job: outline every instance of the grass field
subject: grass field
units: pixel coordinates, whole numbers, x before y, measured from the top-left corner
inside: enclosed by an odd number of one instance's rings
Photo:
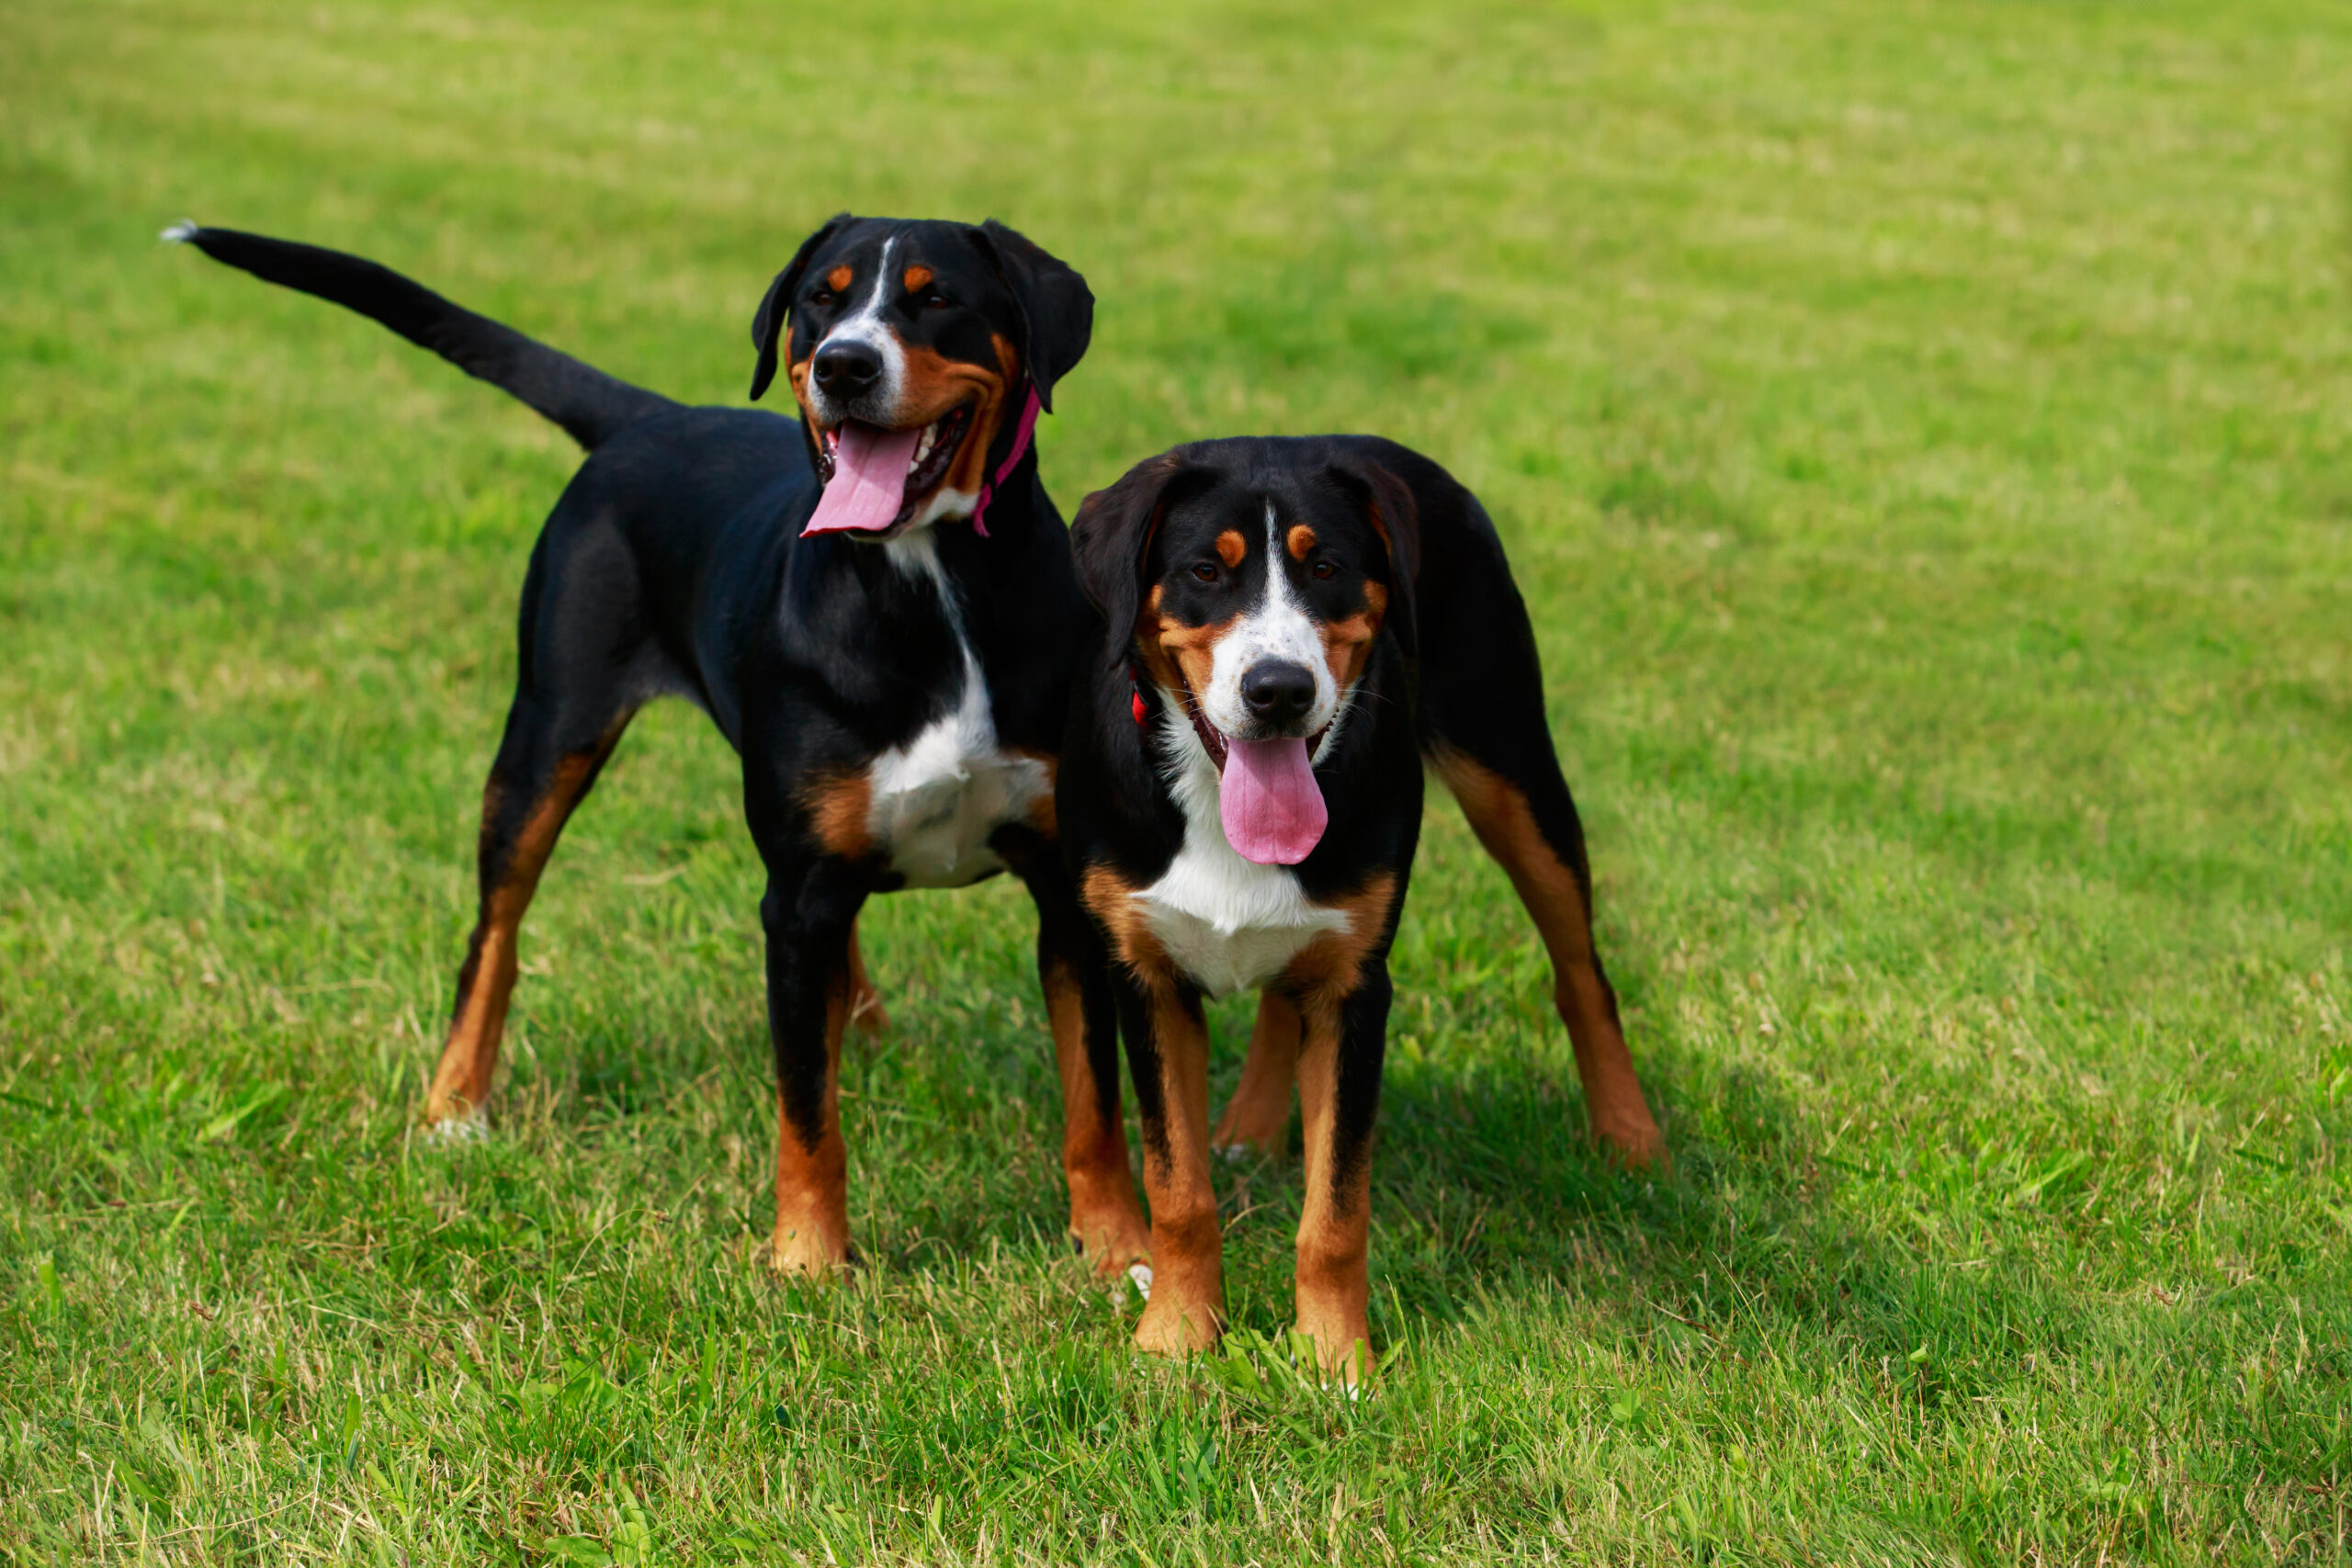
[[[889,8],[12,0],[0,12],[0,1551],[10,1563],[899,1562],[2343,1562],[2352,1543],[2352,14],[2319,4],[1480,5]],[[833,1289],[783,1288],[762,1272],[773,1129],[751,853],[731,755],[696,713],[650,711],[562,847],[529,926],[499,1136],[450,1155],[410,1137],[470,915],[472,822],[513,671],[512,603],[537,525],[575,458],[551,427],[368,324],[153,243],[182,215],[361,250],[618,373],[693,400],[740,400],[758,295],[804,231],[837,209],[1011,220],[1083,268],[1102,301],[1094,346],[1040,437],[1064,509],[1145,453],[1207,434],[1373,429],[1430,450],[1498,514],[1541,626],[1555,729],[1593,833],[1605,949],[1676,1163],[1639,1180],[1596,1156],[1534,934],[1448,804],[1435,803],[1404,936],[1373,1229],[1377,1392],[1354,1404],[1295,1379],[1274,1338],[1287,1321],[1295,1160],[1232,1173],[1230,1346],[1191,1368],[1148,1362],[1061,1245],[1055,1083],[1017,890],[884,899],[865,925],[896,1030],[847,1065],[853,1223],[874,1268]],[[1218,1086],[1237,1074],[1245,1009],[1219,1009]]]

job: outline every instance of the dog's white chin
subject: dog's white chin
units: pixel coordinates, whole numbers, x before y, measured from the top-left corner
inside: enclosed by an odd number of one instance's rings
[[[968,520],[977,508],[978,495],[942,487],[928,497],[913,516],[885,530],[870,532],[844,530],[832,536],[868,545],[890,545],[926,536],[935,523]]]
[[[968,519],[977,508],[978,498],[977,493],[956,490],[943,483],[927,499],[905,526],[911,527],[926,526],[936,522]]]

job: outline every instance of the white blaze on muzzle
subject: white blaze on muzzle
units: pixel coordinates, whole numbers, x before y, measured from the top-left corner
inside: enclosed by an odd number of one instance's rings
[[[1242,683],[1250,670],[1271,660],[1302,666],[1313,674],[1316,696],[1296,733],[1313,736],[1329,726],[1339,707],[1339,692],[1329,667],[1321,631],[1289,581],[1274,506],[1270,501],[1264,512],[1268,547],[1264,592],[1258,604],[1239,617],[1215,647],[1208,690],[1199,694],[1205,716],[1228,739],[1257,739],[1259,727],[1242,694]]]
[[[1203,712],[1227,739],[1227,753],[1219,782],[1221,824],[1230,846],[1244,859],[1261,864],[1296,864],[1311,852],[1328,825],[1327,807],[1312,772],[1307,739],[1329,728],[1339,709],[1339,693],[1326,660],[1320,629],[1290,584],[1274,506],[1268,502],[1265,515],[1267,551],[1264,596],[1215,645],[1209,691],[1202,694]],[[1266,738],[1244,696],[1244,683],[1251,670],[1270,660],[1305,668],[1313,677],[1315,697],[1304,716],[1285,726],[1292,733]]]
[[[836,400],[828,395],[811,374],[808,392],[814,410],[826,424],[836,426],[854,417],[885,428],[896,425],[908,378],[903,345],[881,317],[890,290],[891,265],[897,244],[896,237],[887,241],[869,294],[854,312],[836,324],[816,346],[811,361],[831,347],[861,346],[873,350],[882,364],[882,373],[873,386],[852,400]]]

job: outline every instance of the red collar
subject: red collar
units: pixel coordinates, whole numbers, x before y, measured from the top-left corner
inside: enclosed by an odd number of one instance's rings
[[[978,536],[989,537],[984,517],[997,485],[1002,484],[1031,446],[1035,424],[1041,410],[1040,398],[1034,385],[1028,387],[1024,406],[1019,421],[1012,449],[991,480],[984,483],[971,515],[971,523]]]

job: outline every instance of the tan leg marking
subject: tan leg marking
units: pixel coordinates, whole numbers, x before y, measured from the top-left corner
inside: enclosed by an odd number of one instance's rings
[[[1178,998],[1171,969],[1165,985],[1150,987],[1166,1144],[1164,1152],[1147,1145],[1144,1172],[1151,1207],[1151,1293],[1136,1332],[1136,1344],[1154,1354],[1180,1355],[1214,1347],[1225,1324],[1221,1225],[1209,1166],[1206,1076],[1208,1042],[1204,1027]]]
[[[1110,934],[1115,953],[1147,994],[1157,1050],[1164,1148],[1147,1140],[1143,1171],[1150,1205],[1152,1292],[1135,1335],[1139,1347],[1156,1354],[1179,1355],[1213,1347],[1225,1325],[1221,1226],[1209,1167],[1206,1072],[1208,1043],[1204,1026],[1182,999],[1176,970],[1133,902],[1133,887],[1105,867],[1090,867],[1081,879],[1081,896]]]
[[[1063,1157],[1070,1203],[1069,1228],[1097,1274],[1109,1279],[1150,1254],[1150,1232],[1137,1200],[1124,1124],[1102,1115],[1099,1086],[1086,1045],[1081,990],[1076,976],[1057,961],[1043,966],[1041,976],[1061,1084],[1065,1120]]]
[[[779,1089],[775,1228],[772,1239],[772,1262],[786,1276],[820,1276],[847,1262],[849,1230],[846,1210],[846,1156],[840,1122],[839,1086],[842,1037],[848,1015],[851,983],[846,963],[828,981],[825,1030],[828,1066],[820,1136],[814,1147],[807,1145],[787,1113]]]
[[[1501,864],[1537,925],[1555,970],[1555,1004],[1570,1034],[1594,1132],[1624,1165],[1645,1168],[1665,1156],[1664,1141],[1646,1104],[1606,986],[1595,963],[1589,910],[1572,872],[1544,840],[1522,790],[1458,750],[1442,750],[1432,759],[1483,846]]]
[[[617,726],[594,751],[566,757],[558,763],[548,787],[516,838],[501,882],[488,892],[470,942],[469,957],[460,978],[460,995],[428,1095],[424,1119],[429,1126],[482,1114],[490,1099],[501,1038],[519,966],[517,945],[519,927],[564,825],[598,766],[618,739]],[[501,788],[494,782],[484,796],[485,832],[503,803]]]
[[[1313,1341],[1322,1368],[1352,1387],[1368,1374],[1371,1367],[1368,1326],[1369,1152],[1355,1160],[1343,1183],[1339,1180],[1337,1101],[1340,1036],[1337,998],[1306,1009],[1298,1075],[1304,1128],[1304,1188],[1302,1215],[1296,1236],[1295,1328]]]
[[[1212,1146],[1220,1151],[1250,1152],[1265,1156],[1280,1153],[1291,1110],[1293,1087],[1296,1078],[1302,1024],[1296,1007],[1275,990],[1261,992],[1260,1005],[1240,1081],[1212,1135]]]
[[[1299,998],[1300,1033],[1297,1074],[1304,1134],[1303,1207],[1296,1240],[1295,1327],[1314,1342],[1322,1369],[1352,1387],[1369,1375],[1368,1277],[1370,1143],[1343,1169],[1338,1120],[1338,1085],[1343,1003],[1359,987],[1363,964],[1396,918],[1396,878],[1385,871],[1373,875],[1359,892],[1334,902],[1351,915],[1349,930],[1318,939],[1295,959],[1283,976],[1284,987]]]

